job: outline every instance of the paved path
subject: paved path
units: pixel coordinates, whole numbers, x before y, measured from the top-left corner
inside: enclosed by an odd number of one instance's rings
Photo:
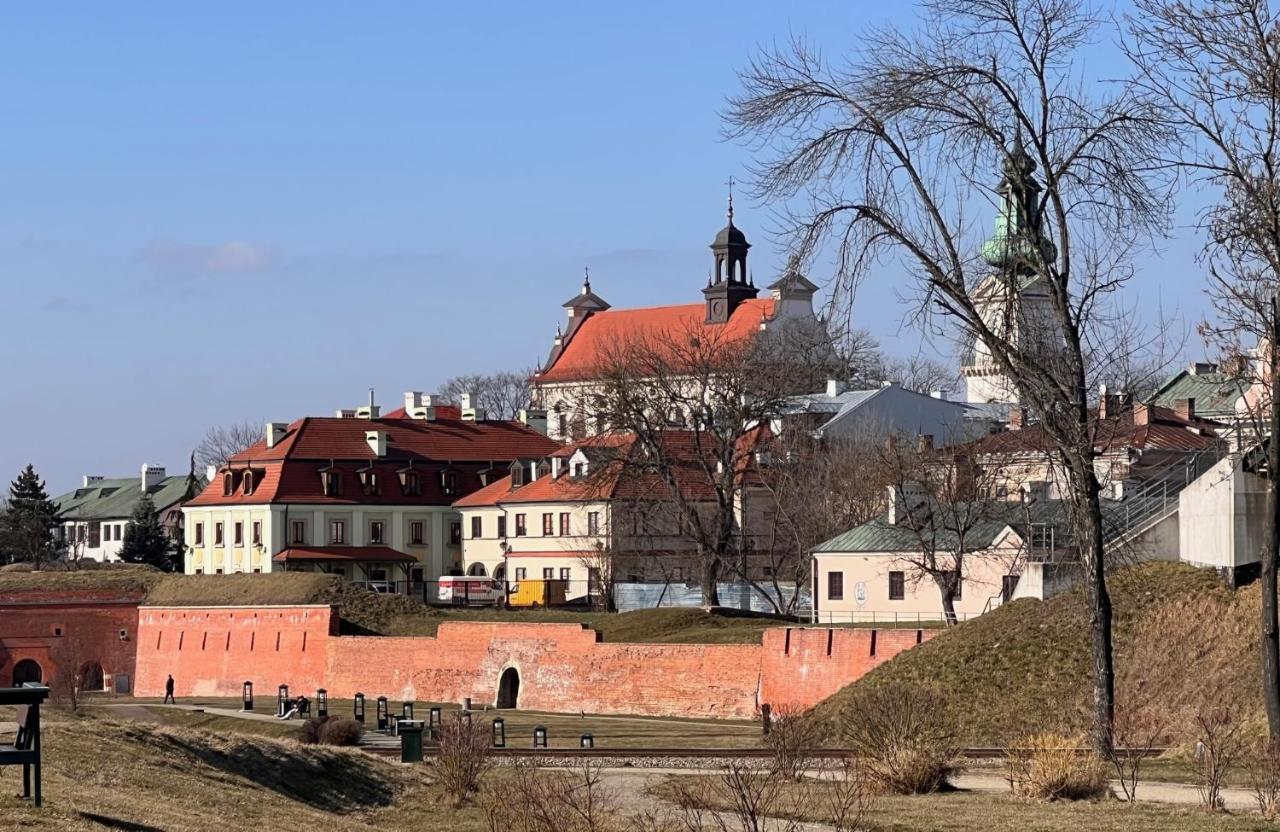
[[[153,722],[157,721],[153,714],[147,714],[147,708],[165,708],[206,713],[214,715],[257,721],[275,722],[279,721],[274,713],[254,712],[247,712],[237,709],[188,704],[135,704],[103,703],[100,707],[109,708],[122,713],[130,718]],[[142,717],[136,716],[133,712],[140,712],[146,715]]]
[[[1198,806],[1201,801],[1197,787],[1191,784],[1150,781],[1140,781],[1137,790],[1138,801],[1169,804]],[[1008,783],[1002,776],[991,773],[965,773],[952,778],[956,787],[965,790],[988,793],[1007,793],[1009,789]],[[1222,795],[1226,808],[1231,811],[1245,811],[1256,810],[1257,806],[1252,790],[1243,788],[1223,788]],[[1117,798],[1123,800],[1123,792],[1117,780],[1112,782],[1112,788]]]

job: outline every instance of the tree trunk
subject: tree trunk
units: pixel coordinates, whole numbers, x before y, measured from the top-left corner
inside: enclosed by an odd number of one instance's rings
[[[955,592],[953,586],[942,586],[942,606],[945,620],[948,626],[952,626],[956,624],[958,620],[955,610],[954,601]],[[944,584],[949,582],[944,580]]]
[[[1077,460],[1073,463],[1078,516],[1074,524],[1078,530],[1078,543],[1085,580],[1092,651],[1094,703],[1093,743],[1098,754],[1105,757],[1112,751],[1114,727],[1114,670],[1112,636],[1112,605],[1106,582],[1106,569],[1101,517],[1100,487],[1090,464]]]
[[[1280,299],[1272,296],[1270,312],[1269,396],[1267,475],[1268,484],[1265,540],[1261,559],[1260,576],[1262,599],[1262,656],[1263,694],[1269,737],[1272,743],[1280,742],[1280,615],[1277,608],[1277,566],[1280,559],[1280,457],[1280,394],[1280,374],[1277,370],[1280,363]]]
[[[703,553],[702,601],[703,607],[714,607],[720,605],[718,593],[718,583],[720,575],[720,555],[709,553]]]

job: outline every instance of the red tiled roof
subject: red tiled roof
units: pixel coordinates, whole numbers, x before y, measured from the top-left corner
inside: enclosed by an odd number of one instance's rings
[[[505,471],[511,461],[518,458],[541,458],[563,446],[525,425],[511,421],[472,422],[452,419],[421,420],[399,417],[374,419],[308,417],[292,423],[274,447],[267,448],[264,440],[231,457],[226,470],[254,470],[256,483],[252,494],[245,494],[241,488],[226,496],[221,475],[186,505],[256,504],[286,502],[330,503],[343,504],[448,505],[460,495],[471,493]],[[396,472],[411,465],[419,477],[421,494],[405,495]],[[342,494],[334,496],[324,494],[320,472],[330,466],[341,475]],[[378,458],[365,439],[366,431],[378,430],[387,434],[386,456]],[[364,495],[359,476],[361,469],[373,469],[380,485],[378,493]],[[442,474],[450,471],[456,479],[456,492],[445,495]]]
[[[1128,449],[1139,450],[1176,450],[1195,451],[1210,447],[1217,439],[1215,428],[1221,427],[1220,423],[1203,419],[1184,419],[1170,409],[1148,405],[1148,424],[1135,424],[1134,408],[1130,407],[1112,418],[1096,421],[1094,428],[1094,445],[1099,453]],[[1038,423],[1019,430],[1010,430],[986,436],[948,451],[967,449],[979,454],[1003,454],[1032,453],[1050,450],[1053,445],[1043,426]],[[1097,410],[1091,415],[1096,418]]]
[[[290,547],[274,555],[272,561],[277,562],[304,561],[351,561],[374,562],[417,562],[417,558],[409,554],[383,546],[330,546],[326,547]]]
[[[617,461],[599,460],[591,463],[596,467],[583,478],[573,477],[566,466],[557,478],[547,474],[514,489],[509,475],[455,502],[454,507],[467,508],[532,503],[577,502],[616,499],[661,498],[668,494],[669,485],[655,472],[628,470],[621,458],[634,452],[635,436],[623,433],[610,433],[589,438],[568,448],[570,457],[578,449],[614,448],[619,455]],[[669,459],[677,463],[673,468],[684,498],[694,500],[711,500],[715,498],[715,489],[697,460],[696,432],[688,430],[667,430],[663,435]],[[770,434],[767,429],[750,431],[740,439],[746,452]],[[744,456],[743,475],[755,477],[747,472]]]
[[[758,333],[761,319],[771,319],[774,313],[774,302],[771,298],[745,300],[734,311],[727,322],[720,324],[705,323],[705,304],[695,304],[629,309],[612,309],[590,313],[576,329],[570,332],[565,343],[548,367],[535,377],[538,382],[574,381],[598,377],[610,350],[630,339],[649,337],[657,344],[703,328],[715,330],[724,343],[746,340]]]

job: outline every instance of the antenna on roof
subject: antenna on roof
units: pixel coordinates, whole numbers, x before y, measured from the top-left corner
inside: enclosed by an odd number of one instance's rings
[[[375,400],[375,392],[373,387],[369,387],[369,398],[368,402],[370,409],[371,414],[374,406]]]

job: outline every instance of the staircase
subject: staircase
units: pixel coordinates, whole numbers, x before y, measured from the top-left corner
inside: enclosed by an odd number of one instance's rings
[[[1139,479],[1126,480],[1122,500],[1104,502],[1104,542],[1111,543],[1129,538],[1149,528],[1167,517],[1178,508],[1180,492],[1220,461],[1227,453],[1227,443],[1219,442],[1193,455],[1165,466],[1149,470],[1150,474]]]

